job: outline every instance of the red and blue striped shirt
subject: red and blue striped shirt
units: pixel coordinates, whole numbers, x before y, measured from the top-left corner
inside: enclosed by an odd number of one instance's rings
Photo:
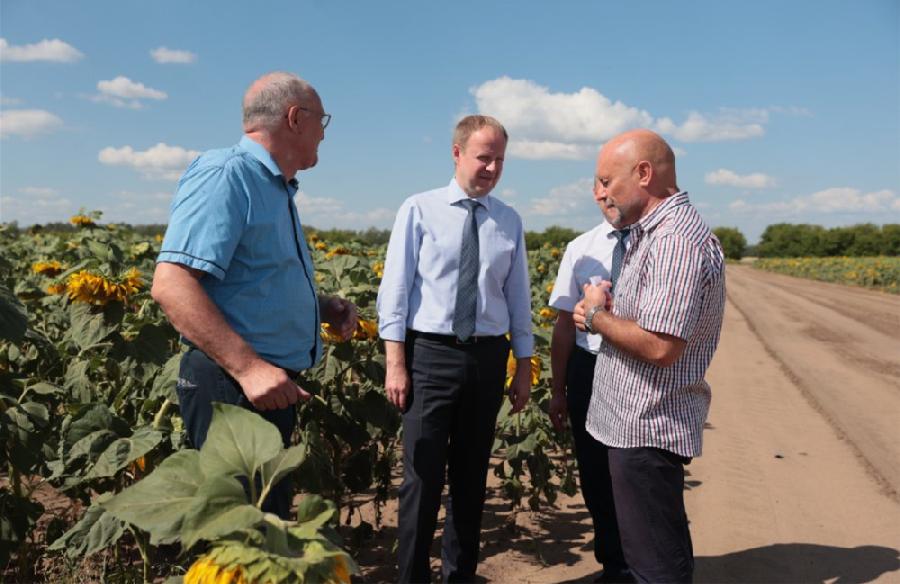
[[[632,227],[631,240],[616,287],[612,313],[617,317],[635,322],[644,330],[675,336],[687,342],[681,358],[669,367],[661,367],[632,357],[606,341],[602,345],[596,362],[592,396],[586,423],[587,430],[598,440],[610,447],[655,447],[688,457],[700,456],[702,448],[702,433],[712,395],[704,377],[718,343],[723,317],[725,297],[724,257],[720,243],[690,203],[686,192],[681,192],[666,199]]]

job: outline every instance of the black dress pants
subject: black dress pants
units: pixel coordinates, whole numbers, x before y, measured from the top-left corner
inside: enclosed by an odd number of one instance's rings
[[[586,428],[587,413],[591,397],[596,356],[589,352],[576,346],[571,353],[567,366],[567,403],[574,441],[582,494],[592,518],[594,530],[594,554],[597,561],[603,565],[604,573],[610,576],[622,571],[627,567],[621,543],[611,480],[609,472],[607,447],[590,435]]]
[[[442,542],[442,577],[444,582],[470,582],[474,580],[479,554],[481,521],[485,497],[485,487],[497,416],[502,402],[509,342],[505,337],[494,337],[471,344],[459,345],[453,339],[410,332],[406,341],[406,360],[412,385],[403,419],[403,480],[399,490],[399,582],[431,582],[429,559],[445,478],[449,479],[449,493]]]
[[[243,392],[239,384],[214,361],[199,349],[191,348],[182,356],[176,391],[179,398],[180,409],[190,443],[195,449],[200,449],[205,441],[212,417],[212,402],[219,402],[239,406],[257,413],[278,428],[285,447],[289,447],[297,417],[294,405],[283,409],[260,411],[254,408]],[[292,484],[288,475],[273,487],[262,506],[262,510],[276,514],[283,519],[291,519]]]
[[[684,465],[691,459],[657,448],[642,447],[638,448],[610,448],[608,456],[621,540],[626,560],[634,578],[642,583],[692,582],[694,564],[692,543],[684,505]]]

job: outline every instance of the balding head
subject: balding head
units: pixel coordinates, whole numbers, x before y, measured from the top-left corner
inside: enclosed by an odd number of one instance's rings
[[[665,140],[656,133],[646,129],[635,129],[615,136],[606,143],[601,151],[601,157],[606,150],[618,162],[631,167],[646,161],[652,169],[651,179],[647,188],[653,195],[663,197],[678,191],[677,187],[674,152]]]
[[[280,125],[290,105],[314,105],[319,103],[319,97],[311,85],[294,74],[283,72],[272,72],[264,75],[253,82],[246,92],[243,101],[243,123],[245,132],[273,130]]]
[[[619,134],[608,141],[601,150],[597,162],[594,189],[594,197],[607,220],[618,229],[632,224],[645,216],[665,198],[677,192],[674,153],[667,143],[657,134],[644,128]]]

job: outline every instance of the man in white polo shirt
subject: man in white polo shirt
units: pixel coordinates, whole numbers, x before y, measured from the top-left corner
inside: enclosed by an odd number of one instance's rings
[[[569,417],[571,422],[582,493],[594,525],[594,557],[605,568],[598,582],[631,582],[620,542],[607,460],[607,448],[587,432],[585,425],[591,394],[595,362],[602,340],[599,334],[590,334],[575,327],[573,313],[575,306],[583,297],[584,284],[613,280],[614,265],[620,266],[627,244],[628,229],[617,230],[606,220],[569,243],[561,261],[549,303],[558,312],[551,343],[552,396],[549,408],[550,419],[558,431],[564,430]]]

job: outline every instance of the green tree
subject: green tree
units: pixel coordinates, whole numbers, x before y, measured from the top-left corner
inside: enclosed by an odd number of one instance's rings
[[[713,231],[721,243],[726,259],[740,260],[744,255],[747,244],[745,237],[737,228],[727,227],[716,227]]]

